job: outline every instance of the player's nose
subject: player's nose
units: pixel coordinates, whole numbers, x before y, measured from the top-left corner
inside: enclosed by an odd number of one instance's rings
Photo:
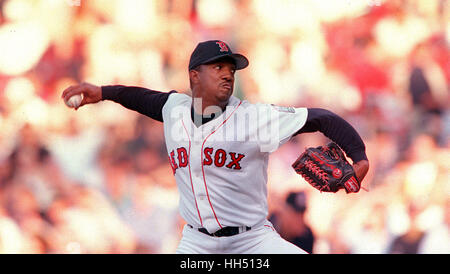
[[[222,77],[223,80],[230,81],[234,81],[234,71],[231,69],[226,69],[223,74]]]
[[[234,79],[233,75],[226,74],[228,75],[223,75],[222,78],[222,80],[229,82],[232,82]]]

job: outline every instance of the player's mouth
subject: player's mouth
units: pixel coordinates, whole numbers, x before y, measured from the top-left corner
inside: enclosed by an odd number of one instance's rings
[[[221,87],[228,90],[232,90],[232,84],[227,82],[225,83],[223,83],[219,86]]]

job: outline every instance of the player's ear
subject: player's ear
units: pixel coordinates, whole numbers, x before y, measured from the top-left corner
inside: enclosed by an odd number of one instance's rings
[[[190,81],[192,84],[197,84],[199,81],[199,71],[194,69],[193,69],[189,71],[189,75]]]

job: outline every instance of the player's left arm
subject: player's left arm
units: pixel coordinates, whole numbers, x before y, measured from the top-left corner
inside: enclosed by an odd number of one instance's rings
[[[306,123],[296,134],[319,131],[336,143],[344,150],[348,157],[352,159],[353,163],[353,168],[357,177],[360,182],[364,179],[369,169],[369,162],[365,150],[365,145],[362,139],[354,127],[341,117],[331,111],[319,108],[308,108],[308,113]]]

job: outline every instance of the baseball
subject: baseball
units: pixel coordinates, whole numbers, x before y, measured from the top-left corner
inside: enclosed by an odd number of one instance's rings
[[[66,105],[71,108],[75,108],[79,106],[80,105],[82,100],[82,96],[78,94],[71,97],[66,101],[65,102]]]

